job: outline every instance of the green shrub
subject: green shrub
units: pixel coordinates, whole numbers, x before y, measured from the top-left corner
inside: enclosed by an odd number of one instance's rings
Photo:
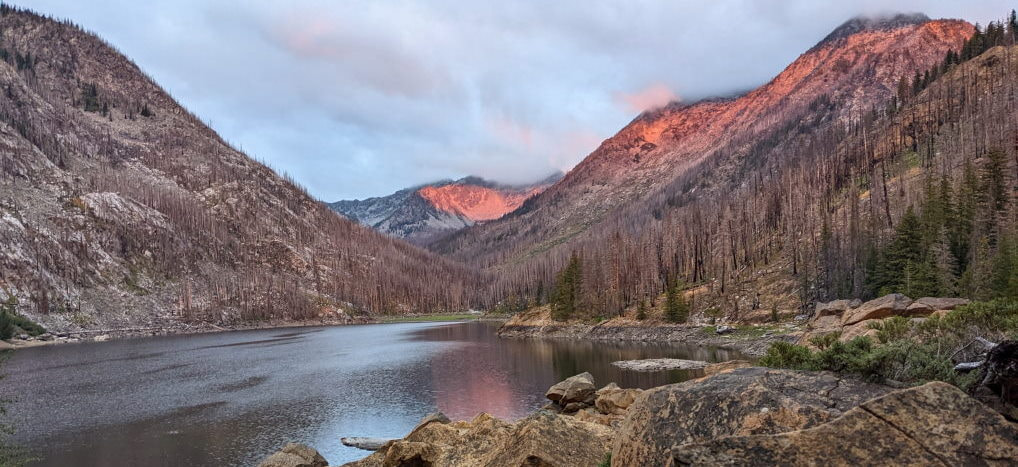
[[[611,452],[606,452],[602,461],[598,466],[599,467],[610,467],[611,465],[612,454]]]
[[[779,341],[772,344],[765,355],[760,360],[761,365],[770,367],[803,370],[810,370],[814,369],[813,362],[813,352],[806,347],[782,341]]]
[[[830,347],[833,343],[837,342],[841,335],[841,331],[838,331],[816,336],[815,336],[810,339],[810,344],[817,348],[822,350]]]
[[[895,316],[884,320],[871,322],[867,327],[877,331],[877,340],[881,343],[887,343],[904,338],[907,335],[910,328],[910,319],[900,316]]]
[[[896,317],[870,324],[870,328],[878,330],[876,342],[868,337],[859,337],[847,342],[840,342],[836,333],[814,337],[810,343],[819,349],[815,351],[803,346],[782,342],[775,342],[759,362],[764,366],[802,370],[824,370],[856,375],[868,380],[878,382],[892,381],[915,385],[933,381],[943,381],[966,389],[979,377],[976,372],[964,374],[954,371],[953,355],[976,337],[983,337],[992,341],[1000,341],[1018,334],[1018,300],[997,300],[988,302],[977,302],[961,307],[943,317],[931,316],[916,326],[908,318]]]
[[[42,334],[46,332],[43,327],[27,318],[20,315],[15,312],[16,301],[13,297],[0,305],[0,340],[7,340],[11,338],[20,330],[30,335],[35,336]]]

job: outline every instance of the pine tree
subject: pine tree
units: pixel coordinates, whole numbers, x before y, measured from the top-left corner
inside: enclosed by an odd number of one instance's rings
[[[683,287],[681,282],[675,282],[668,290],[666,294],[666,304],[665,317],[669,322],[678,323],[683,323],[688,320],[689,310],[689,305],[685,298],[683,291]]]
[[[646,300],[641,300],[638,304],[637,308],[636,319],[642,321],[647,318],[647,305]]]
[[[574,251],[568,264],[560,273],[557,281],[551,308],[552,318],[559,321],[564,321],[574,317],[580,301],[580,297],[582,277],[582,264],[578,255]]]

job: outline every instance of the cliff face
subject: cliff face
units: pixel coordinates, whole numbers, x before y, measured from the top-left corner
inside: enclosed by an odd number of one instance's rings
[[[522,254],[543,249],[542,245],[558,243],[596,223],[616,208],[645,198],[711,156],[742,157],[755,142],[792,137],[781,132],[792,121],[816,121],[818,126],[853,120],[893,96],[900,79],[938,63],[948,50],[957,50],[974,29],[968,22],[953,20],[930,20],[920,15],[901,15],[882,19],[858,19],[849,21],[792,63],[770,82],[738,98],[708,100],[690,104],[675,103],[639,116],[582,161],[559,182],[527,203],[519,213],[469,230],[447,242],[437,245],[436,249],[465,259],[483,256],[485,251],[500,255],[514,251]],[[514,232],[528,232],[522,236],[508,234]]]
[[[97,38],[73,26],[3,6],[0,19],[0,90],[0,213],[0,299],[17,300],[17,309],[54,329],[170,324],[182,321],[223,322],[264,319],[343,318],[355,313],[408,310],[421,311],[466,306],[475,274],[462,267],[383,236],[340,217],[290,182],[233,148],[175,102],[130,61]]]
[[[503,185],[475,177],[468,177],[455,181],[445,181],[402,190],[388,196],[358,200],[347,200],[328,204],[331,208],[347,217],[388,235],[405,239],[415,244],[428,244],[477,223],[497,219],[516,209],[528,199],[539,193],[561,178],[558,174],[533,184],[523,185]]]

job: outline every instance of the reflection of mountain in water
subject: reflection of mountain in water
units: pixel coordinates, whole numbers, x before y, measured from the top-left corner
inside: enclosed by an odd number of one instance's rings
[[[574,340],[499,339],[495,334],[498,324],[487,321],[424,329],[414,334],[414,339],[422,341],[457,341],[463,343],[433,357],[430,363],[436,403],[439,409],[454,419],[468,419],[483,411],[503,418],[520,418],[545,404],[543,394],[551,385],[568,377],[586,371],[591,373],[599,386],[613,381],[623,387],[648,388],[682,381],[701,375],[697,371],[642,372],[624,371],[610,364],[614,361],[653,358],[678,358],[709,361],[723,361],[744,357],[737,352],[721,349],[675,344]]]

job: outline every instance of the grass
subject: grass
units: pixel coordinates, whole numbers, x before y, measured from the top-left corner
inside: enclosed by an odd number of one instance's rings
[[[1018,300],[995,300],[988,302],[976,302],[962,307],[942,317],[931,316],[922,321],[897,317],[870,324],[869,328],[877,330],[876,339],[857,337],[847,342],[839,342],[837,334],[816,337],[811,342],[816,350],[804,346],[782,342],[774,343],[759,363],[765,366],[815,371],[824,370],[856,375],[873,382],[894,382],[916,385],[931,381],[944,381],[966,390],[976,380],[978,372],[960,373],[954,371],[955,357],[965,351],[977,336],[996,342],[1018,338]]]
[[[466,313],[453,313],[449,314],[435,314],[417,315],[395,316],[384,316],[379,319],[383,322],[388,323],[417,322],[430,322],[453,321],[464,321],[475,320],[481,317],[482,315]]]

